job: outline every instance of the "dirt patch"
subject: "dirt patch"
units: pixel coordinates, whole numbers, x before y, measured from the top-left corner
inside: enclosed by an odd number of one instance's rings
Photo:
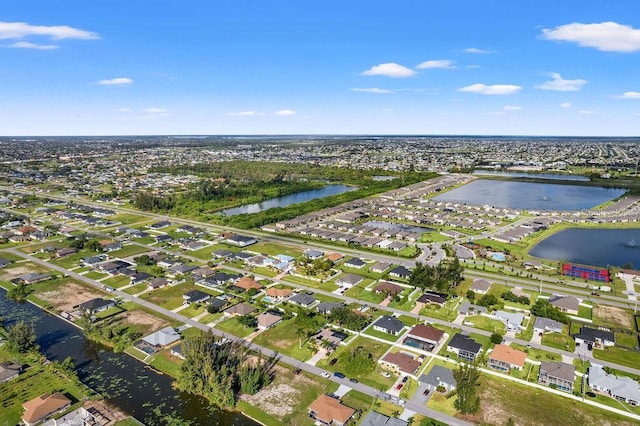
[[[280,340],[276,341],[272,341],[271,344],[276,347],[282,349],[286,349],[290,347],[291,346],[291,342],[287,340]]]
[[[592,313],[595,322],[604,325],[618,326],[625,329],[634,330],[633,318],[632,314],[627,310],[618,307],[602,305],[594,305]]]
[[[73,307],[92,299],[103,296],[103,293],[88,287],[76,283],[70,282],[59,286],[54,290],[41,292],[37,292],[38,297],[44,300],[57,309],[63,311],[70,312],[74,310]]]
[[[103,400],[94,400],[96,401],[91,401],[85,404],[83,407],[88,410],[92,408],[98,411],[98,417],[102,420],[106,422],[105,424],[110,426],[118,422],[129,418],[129,415],[126,414],[117,407],[108,403]]]
[[[294,375],[287,369],[280,367],[276,367],[274,373],[276,380],[270,385],[253,395],[241,395],[241,399],[257,407],[270,415],[280,419],[293,413],[300,402],[304,387],[316,383],[303,375]]]
[[[4,269],[2,275],[0,275],[0,279],[7,281],[11,281],[12,279],[25,274],[32,273],[39,273],[46,272],[48,269],[31,264],[26,264],[23,266],[17,266],[12,268],[8,268]]]
[[[114,317],[129,324],[142,326],[137,328],[146,333],[152,333],[165,327],[169,324],[162,319],[156,317],[146,312],[138,310],[134,310],[121,313]]]

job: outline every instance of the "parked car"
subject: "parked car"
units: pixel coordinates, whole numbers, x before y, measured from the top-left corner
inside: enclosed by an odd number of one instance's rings
[[[332,366],[336,364],[338,360],[337,358],[332,358],[329,364],[331,366]]]
[[[428,396],[430,392],[429,388],[428,390],[427,388],[423,393],[424,396]]]
[[[406,403],[406,401],[402,399],[398,399],[400,400],[398,402],[400,406],[404,406]]]
[[[392,377],[390,376],[392,375],[388,372],[384,371],[380,373],[383,377],[388,378]]]
[[[396,387],[396,390],[400,390],[402,389],[404,385],[403,383],[399,383]]]
[[[322,372],[321,375],[321,376],[325,378],[329,378],[330,376],[330,374],[326,372]]]
[[[406,383],[408,381],[409,377],[410,376],[406,376],[402,379],[402,383]]]
[[[354,378],[350,378],[349,381],[353,383],[358,383],[358,380]]]
[[[334,372],[334,376],[339,378],[341,379],[345,378],[345,375],[343,373],[339,372]]]
[[[295,370],[295,374],[297,375],[301,373],[303,371],[299,368]]]

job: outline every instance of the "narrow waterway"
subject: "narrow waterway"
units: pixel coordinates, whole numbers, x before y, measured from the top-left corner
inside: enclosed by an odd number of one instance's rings
[[[29,303],[17,303],[6,298],[6,291],[0,288],[0,314],[4,319],[4,325],[8,327],[20,320],[33,322],[42,352],[51,360],[62,360],[69,356],[75,359],[78,375],[81,381],[97,391],[109,402],[148,425],[163,425],[168,423],[170,417],[188,420],[194,425],[215,425],[256,426],[256,422],[238,413],[222,411],[211,408],[204,399],[191,394],[180,392],[172,387],[173,379],[169,376],[157,373],[147,367],[142,363],[125,354],[112,352],[109,348],[86,339],[79,329],[56,316],[52,315]]]

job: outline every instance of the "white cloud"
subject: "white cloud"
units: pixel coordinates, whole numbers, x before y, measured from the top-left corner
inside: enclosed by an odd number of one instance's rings
[[[242,111],[238,112],[233,112],[224,114],[227,116],[244,117],[250,116],[254,116],[259,115],[254,111]]]
[[[549,76],[553,79],[535,87],[545,90],[562,91],[579,91],[582,87],[584,85],[588,83],[588,81],[583,79],[579,79],[571,80],[563,79],[559,73],[549,73]]]
[[[66,26],[42,26],[32,25],[21,22],[8,22],[0,21],[0,39],[23,39],[32,36],[45,36],[55,40],[66,39],[77,39],[86,40],[99,39],[98,34],[91,32]]]
[[[569,102],[565,102],[558,105],[562,108],[571,108],[573,105]]]
[[[505,111],[519,111],[523,109],[523,107],[516,105],[507,105],[502,109]]]
[[[625,99],[640,99],[640,92],[630,91],[626,92],[624,92],[623,95],[619,96],[618,97],[618,98]]]
[[[581,114],[585,114],[589,115],[592,114],[596,114],[596,111],[590,110],[580,110],[577,112]]]
[[[368,70],[362,72],[362,75],[371,76],[378,76],[376,75],[386,76],[394,78],[402,78],[411,77],[415,75],[415,71],[403,66],[396,63],[385,63],[373,66]]]
[[[127,113],[132,112],[132,109],[131,109],[127,107],[121,107],[116,109],[117,112]]]
[[[141,118],[148,119],[155,119],[163,117],[167,117],[171,115],[170,111],[166,109],[162,108],[155,107],[152,107],[141,110],[144,114]]]
[[[59,46],[52,44],[38,44],[26,41],[18,41],[9,45],[10,48],[22,48],[26,49],[45,50],[54,50],[59,48]]]
[[[134,82],[133,81],[133,80],[129,78],[123,77],[118,77],[120,78],[107,79],[98,81],[97,84],[104,85],[128,85]]]
[[[416,67],[418,69],[432,69],[436,68],[443,69],[451,69],[455,68],[453,61],[449,60],[442,59],[440,60],[430,60],[423,62]]]
[[[292,116],[296,114],[297,113],[293,110],[289,109],[283,109],[285,110],[281,110],[274,112],[274,115],[279,116]]]
[[[394,91],[389,89],[385,89],[377,88],[373,87],[375,88],[352,88],[351,91],[363,93],[382,94],[387,94],[394,93]]]
[[[473,47],[464,49],[465,54],[466,53],[477,54],[486,54],[493,53],[493,51],[489,50],[482,49]]]
[[[503,85],[499,84],[495,85],[487,85],[478,83],[472,85],[466,86],[457,90],[461,92],[477,93],[485,95],[507,95],[516,93],[521,90],[521,86],[513,85]]]
[[[626,25],[622,25],[615,22],[603,22],[590,24],[574,23],[559,26],[553,29],[543,29],[542,37],[548,40],[567,41],[574,42],[583,47],[591,47],[602,51],[615,52],[634,52],[640,50],[640,30]]]

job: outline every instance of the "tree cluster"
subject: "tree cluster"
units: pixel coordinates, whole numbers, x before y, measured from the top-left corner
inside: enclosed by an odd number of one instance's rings
[[[480,376],[480,371],[476,363],[471,364],[462,362],[455,370],[453,374],[456,381],[456,391],[457,398],[454,403],[454,407],[463,414],[474,414],[478,412],[480,405],[480,400],[477,394],[477,382]]]
[[[350,375],[362,375],[371,372],[375,369],[377,363],[372,354],[363,347],[361,345],[341,354],[339,358],[340,363],[346,367],[345,372]]]
[[[431,266],[418,262],[411,273],[409,280],[409,284],[420,289],[425,290],[430,289],[445,293],[451,293],[460,283],[463,279],[462,273],[464,269],[456,256],[451,262],[441,262],[437,265]]]
[[[181,390],[204,396],[214,405],[225,408],[234,407],[240,393],[253,394],[272,381],[272,370],[277,360],[276,356],[264,359],[261,354],[254,354],[244,345],[238,342],[217,340],[212,333],[203,333],[188,337],[183,343],[183,354],[186,360],[182,363],[177,384]]]
[[[507,301],[508,301],[525,305],[529,305],[530,304],[530,300],[528,297],[524,296],[518,296],[509,290],[509,291],[504,292],[501,294],[501,298]]]
[[[39,350],[39,347],[36,343],[36,333],[33,324],[30,324],[23,321],[19,321],[7,330],[6,343],[7,349],[11,352],[21,354]]]
[[[544,299],[538,299],[531,309],[532,314],[538,317],[542,317],[551,319],[565,324],[569,323],[569,317],[557,308],[550,304],[548,300]]]
[[[333,310],[328,317],[328,321],[332,323],[351,330],[356,331],[360,331],[366,327],[369,324],[370,320],[367,316],[357,314],[347,307],[346,306]]]

